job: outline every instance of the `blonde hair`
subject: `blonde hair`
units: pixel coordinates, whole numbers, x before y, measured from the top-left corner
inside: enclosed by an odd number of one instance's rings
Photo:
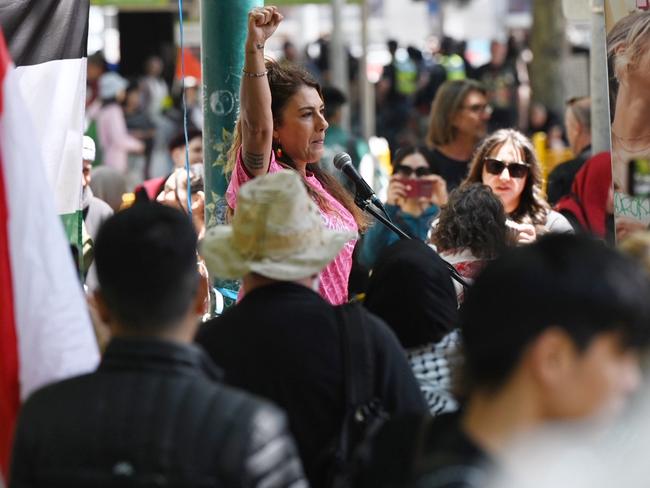
[[[650,42],[650,11],[637,11],[623,18],[616,23],[607,36],[607,42],[608,58],[616,80],[620,82],[622,73],[632,67],[636,67],[642,55],[648,48],[648,42]]]

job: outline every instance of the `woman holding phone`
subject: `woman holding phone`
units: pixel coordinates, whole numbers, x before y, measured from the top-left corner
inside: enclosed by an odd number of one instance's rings
[[[508,225],[518,232],[518,243],[527,243],[535,241],[538,236],[547,232],[572,233],[573,228],[566,218],[557,212],[553,211],[543,197],[541,187],[541,169],[530,140],[521,133],[513,129],[501,129],[489,135],[477,149],[470,164],[469,175],[463,184],[482,183],[490,187],[501,200],[508,216]]]
[[[427,237],[431,223],[439,212],[440,207],[447,203],[447,192],[445,180],[435,172],[435,168],[429,150],[423,146],[403,146],[397,150],[392,162],[393,168],[393,173],[389,181],[385,208],[392,221],[402,230],[413,238],[424,241]],[[376,223],[365,235],[362,245],[359,260],[365,267],[372,268],[378,256],[384,248],[397,241],[399,237],[380,223]]]

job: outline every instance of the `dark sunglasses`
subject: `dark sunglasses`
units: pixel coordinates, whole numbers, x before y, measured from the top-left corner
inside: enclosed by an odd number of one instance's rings
[[[409,166],[403,165],[396,165],[394,168],[394,173],[399,174],[406,177],[411,177],[415,173],[416,176],[419,177],[430,175],[432,174],[432,170],[427,167],[423,167],[413,168]]]
[[[508,163],[492,158],[485,158],[484,162],[486,171],[490,174],[500,176],[506,167],[511,178],[523,178],[529,174],[529,165],[522,162],[514,162]]]

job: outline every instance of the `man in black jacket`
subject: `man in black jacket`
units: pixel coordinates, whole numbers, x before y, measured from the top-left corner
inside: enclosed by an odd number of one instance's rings
[[[204,326],[197,339],[219,366],[224,369],[227,383],[271,399],[285,410],[311,485],[316,488],[327,486],[328,474],[332,474],[333,450],[327,450],[338,441],[347,407],[344,392],[344,376],[353,377],[353,370],[344,371],[339,315],[340,311],[317,294],[319,273],[355,235],[350,231],[326,229],[314,202],[310,198],[301,179],[294,170],[261,176],[241,187],[232,226],[222,226],[209,230],[200,249],[209,269],[217,276],[227,278],[243,277],[245,295],[240,303]],[[394,335],[380,319],[360,308],[347,325],[351,329],[358,326],[366,338],[350,345],[352,357],[368,356],[373,365],[363,371],[364,384],[389,414],[426,412],[426,406],[405,355]]]
[[[196,235],[189,219],[177,210],[152,203],[143,203],[119,213],[103,224],[96,241],[95,257],[100,288],[95,295],[101,317],[110,327],[113,337],[96,372],[47,386],[30,397],[22,409],[16,433],[9,487],[142,486],[197,487],[201,486],[260,487],[307,486],[283,415],[271,405],[218,383],[220,373],[199,348],[191,344],[203,305],[205,291],[200,288],[196,260]]]

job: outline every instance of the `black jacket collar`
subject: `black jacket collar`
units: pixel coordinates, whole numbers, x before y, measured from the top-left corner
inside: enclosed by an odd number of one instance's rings
[[[214,381],[221,380],[223,376],[222,372],[205,354],[201,348],[195,345],[148,337],[118,337],[111,340],[107,347],[98,371],[122,370],[126,369],[135,370],[166,371],[185,374],[202,374]]]

